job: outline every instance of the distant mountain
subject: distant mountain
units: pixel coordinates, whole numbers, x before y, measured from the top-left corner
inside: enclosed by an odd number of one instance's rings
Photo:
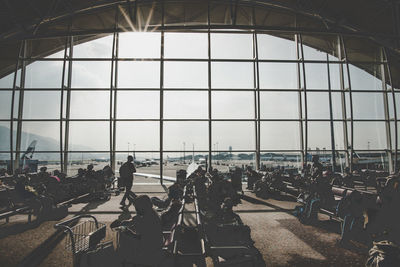
[[[52,138],[25,132],[22,132],[21,139],[21,150],[24,151],[26,150],[31,142],[37,140],[36,151],[60,151],[59,141]],[[0,126],[0,151],[6,151],[10,150],[10,128],[4,126]],[[47,153],[49,154],[41,153],[35,153],[34,159],[45,160],[57,160],[59,157],[59,153]],[[70,153],[69,158],[75,160],[82,159],[82,154],[78,153]],[[93,150],[92,148],[85,146],[81,146],[77,145],[75,149],[84,151],[89,150]],[[85,153],[83,157],[85,159],[92,159],[93,155],[89,153]],[[15,144],[16,138],[16,132],[14,129],[13,134],[13,139]],[[104,154],[100,155],[96,154],[96,158],[101,158]],[[7,155],[0,155],[0,159],[5,157]]]

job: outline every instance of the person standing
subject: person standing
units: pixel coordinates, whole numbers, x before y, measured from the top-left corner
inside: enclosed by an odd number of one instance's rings
[[[119,170],[120,174],[120,176],[122,179],[124,183],[125,189],[125,193],[120,203],[121,206],[126,206],[125,202],[127,198],[131,203],[134,198],[136,198],[136,195],[131,191],[133,182],[133,175],[136,171],[136,169],[133,162],[133,157],[129,155],[127,159],[127,162],[123,163]]]

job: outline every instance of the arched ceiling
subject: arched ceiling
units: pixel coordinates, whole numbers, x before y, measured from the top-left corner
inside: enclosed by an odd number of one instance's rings
[[[21,40],[31,39],[28,54],[32,58],[51,54],[62,49],[65,43],[65,36],[72,35],[77,36],[76,41],[83,42],[96,38],[100,33],[110,33],[115,31],[184,30],[205,30],[209,27],[216,30],[238,29],[263,31],[286,38],[291,35],[282,35],[282,32],[297,32],[306,33],[303,42],[308,45],[330,53],[334,48],[329,36],[317,37],[323,34],[340,34],[345,36],[346,47],[353,57],[353,61],[373,62],[377,60],[379,47],[385,47],[391,64],[393,80],[396,85],[400,86],[400,1],[394,0],[323,0],[246,0],[180,0],[140,0],[105,0],[101,1],[91,0],[1,0],[0,5],[0,77],[14,71],[16,58],[19,52]]]

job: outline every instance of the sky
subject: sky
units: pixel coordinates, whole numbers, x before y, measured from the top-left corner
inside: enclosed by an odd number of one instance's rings
[[[208,62],[165,61],[163,88],[185,88],[189,90],[164,91],[163,113],[164,119],[208,119],[208,92],[193,89],[208,89]],[[212,91],[211,114],[214,119],[254,119],[254,85],[253,62],[211,62],[211,87],[218,89],[246,89],[235,92],[221,91]],[[110,119],[110,91],[94,91],[90,88],[110,88],[110,61],[74,61],[72,67],[72,88],[87,88],[83,91],[71,91],[71,119]],[[25,91],[23,119],[59,119],[61,92],[46,91],[46,88],[60,88],[62,77],[62,61],[37,61],[27,66],[25,88],[37,88],[37,91]],[[185,122],[165,121],[164,126],[164,150],[182,150],[184,141],[187,148],[194,146],[195,150],[208,150],[208,121]],[[160,91],[119,91],[117,95],[117,119],[160,119]],[[218,150],[229,150],[230,145],[235,150],[255,150],[255,122],[212,122],[212,147],[218,146]],[[117,121],[117,150],[128,150],[128,144],[138,150],[158,150],[160,125],[158,121],[142,122]],[[160,88],[160,61],[119,61],[117,88]],[[164,55],[166,59],[174,58],[185,59],[189,58],[208,59],[207,33],[165,33],[165,46]],[[299,122],[261,122],[261,150],[300,150],[299,131]],[[70,123],[70,150],[78,150],[84,146],[98,151],[109,150],[109,122],[100,121],[90,122],[75,122]],[[211,34],[211,59],[253,59],[252,34]],[[297,92],[269,92],[260,92],[260,119],[298,119],[299,104]],[[119,58],[160,58],[161,33],[121,33],[119,39]],[[259,80],[261,89],[297,89],[296,63],[267,63],[259,63]],[[355,149],[386,149],[385,122],[354,122]],[[295,42],[263,34],[258,35],[259,59],[295,59]],[[354,119],[384,119],[383,93],[353,93]],[[74,46],[74,58],[110,58],[112,53],[112,35]],[[308,119],[329,119],[329,100],[327,92],[307,92]],[[309,122],[309,148],[331,149],[329,122]],[[328,89],[327,64],[305,63],[307,89]],[[379,80],[355,66],[350,66],[352,90],[382,90],[382,85]],[[24,123],[23,131],[51,138],[59,142],[59,122],[30,122]],[[11,92],[0,90],[0,119],[9,119],[11,106]],[[341,93],[332,93],[334,119],[342,119]],[[308,60],[326,60],[326,54],[309,47],[304,47],[304,57]],[[344,150],[342,122],[334,122],[336,148]],[[338,64],[330,63],[332,89],[340,89]],[[11,88],[13,76],[0,79],[0,88]],[[49,57],[62,58],[63,51]],[[398,93],[396,101],[400,104],[400,98]],[[32,141],[24,140],[23,146]],[[397,111],[400,118],[400,107]],[[331,56],[329,60],[337,60]]]

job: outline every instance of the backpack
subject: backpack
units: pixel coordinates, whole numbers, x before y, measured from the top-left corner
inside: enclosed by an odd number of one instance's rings
[[[122,164],[119,170],[120,177],[126,178],[125,177],[129,176],[129,168],[127,164],[125,163],[123,164]]]

